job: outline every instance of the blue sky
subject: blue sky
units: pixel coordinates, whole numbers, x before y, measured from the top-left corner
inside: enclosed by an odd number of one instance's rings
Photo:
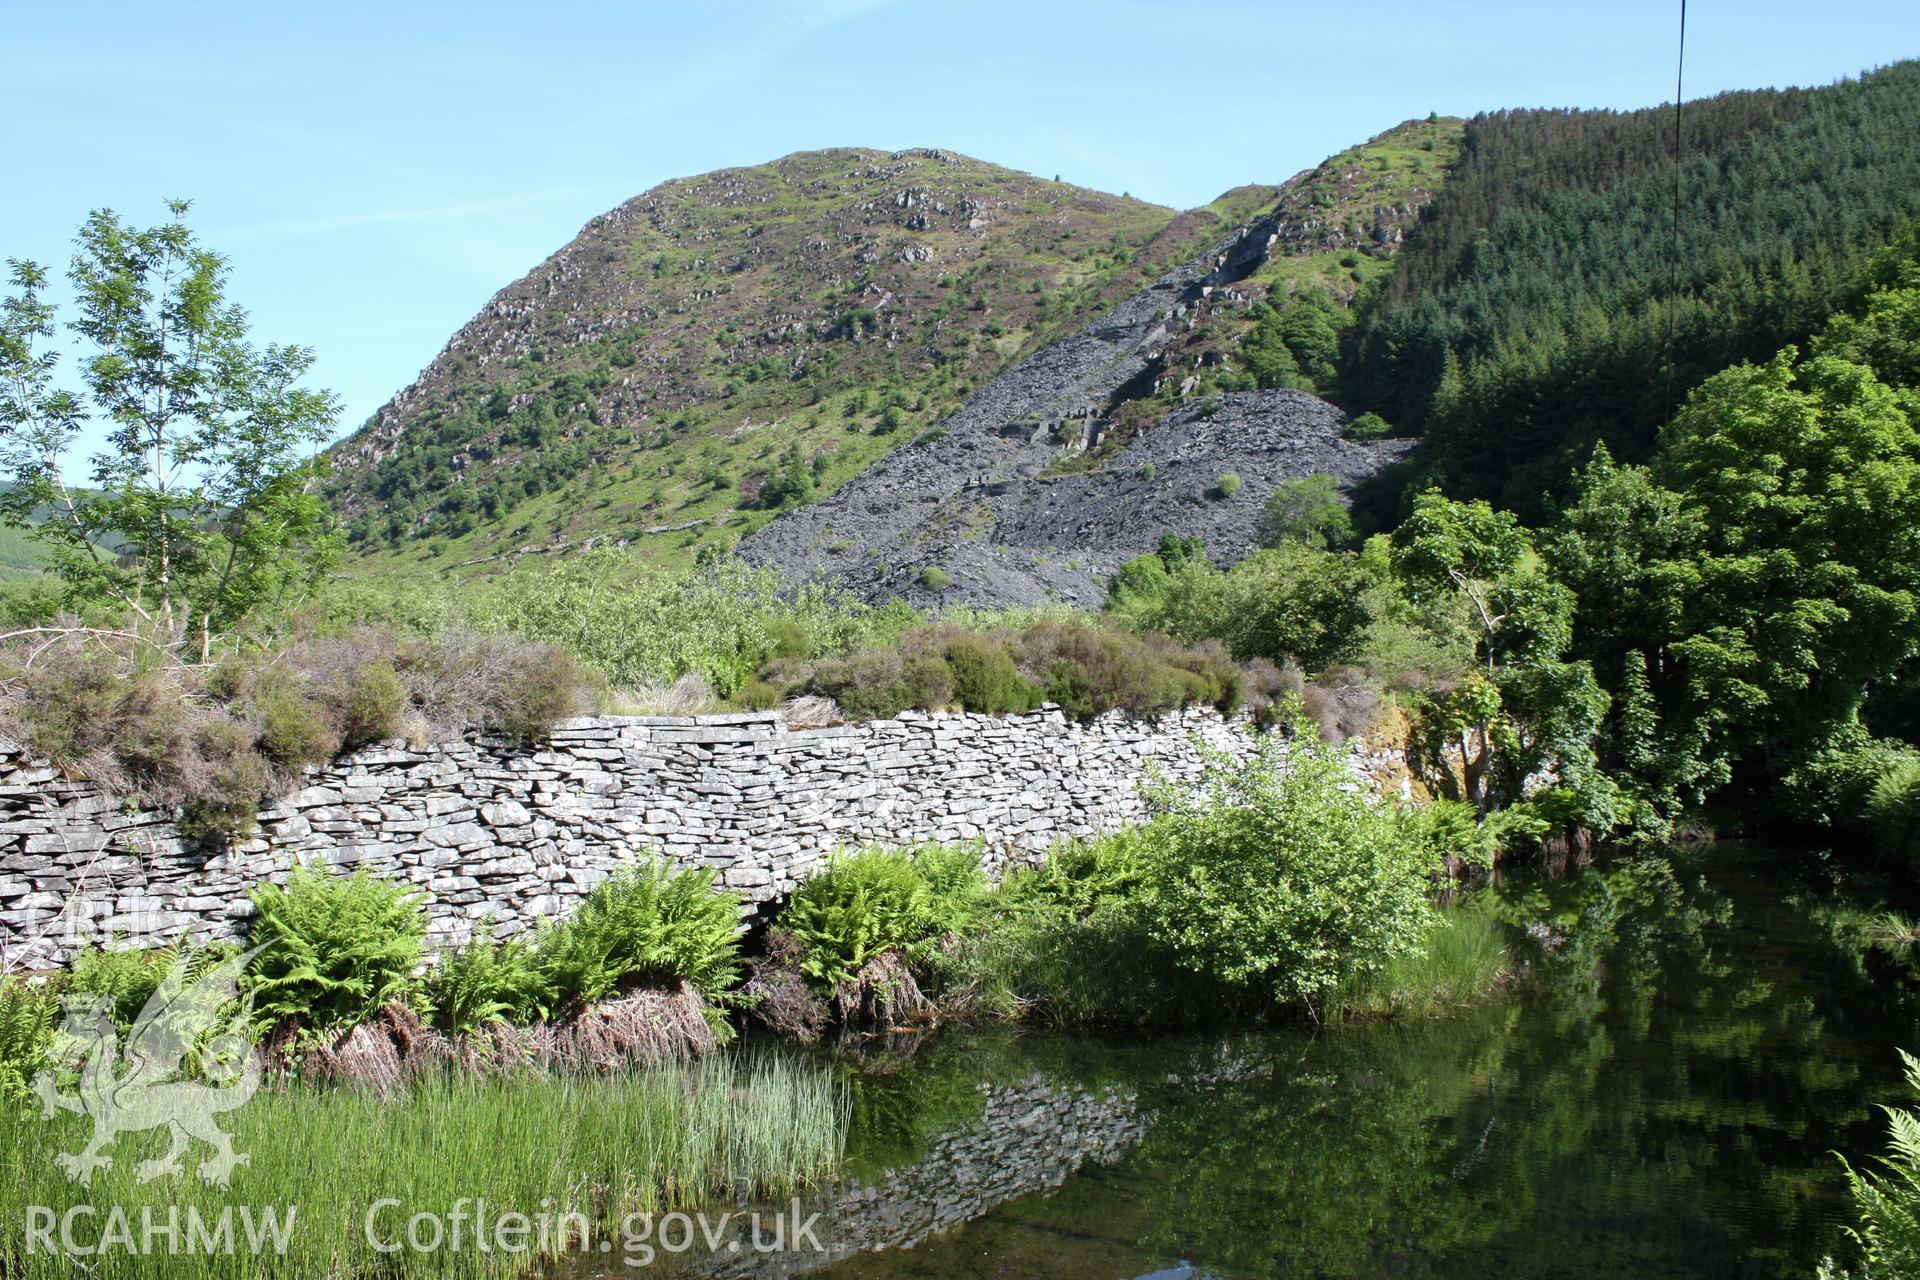
[[[234,260],[232,295],[254,313],[258,337],[315,346],[318,381],[343,394],[349,430],[410,380],[488,297],[566,242],[588,218],[664,179],[826,146],[943,146],[1006,165],[1184,208],[1245,182],[1276,182],[1408,117],[1515,106],[1638,107],[1672,97],[1677,4],[1234,3],[1218,0],[1099,3],[806,0],[669,5],[328,0],[317,4],[0,0],[1,255],[64,266],[73,229],[93,206],[154,222],[171,195],[195,200],[194,227]],[[1743,87],[1820,83],[1920,52],[1920,4],[1866,2],[1835,6],[1695,0],[1689,14],[1687,96]]]

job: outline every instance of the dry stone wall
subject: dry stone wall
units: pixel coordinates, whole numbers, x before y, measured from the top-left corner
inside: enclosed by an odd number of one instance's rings
[[[834,849],[871,842],[983,841],[990,865],[1040,852],[1058,841],[1140,821],[1146,811],[1141,786],[1156,770],[1176,779],[1196,776],[1207,750],[1247,753],[1258,730],[1201,709],[1144,722],[1113,715],[1080,725],[1046,709],[1020,717],[904,713],[898,718],[819,728],[789,728],[774,714],[586,718],[566,722],[538,748],[479,738],[419,748],[396,742],[360,751],[308,775],[305,787],[261,811],[257,836],[222,852],[183,841],[168,814],[140,810],[0,743],[0,961],[9,967],[56,966],[89,942],[152,946],[178,937],[223,938],[243,934],[255,884],[283,878],[301,860],[408,880],[425,892],[434,943],[463,942],[483,919],[503,938],[563,912],[622,862],[661,854],[680,864],[708,866],[753,906],[782,898]],[[1392,756],[1355,753],[1357,772],[1390,770]]]

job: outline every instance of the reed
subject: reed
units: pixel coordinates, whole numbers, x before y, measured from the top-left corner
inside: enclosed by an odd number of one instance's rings
[[[1497,990],[1510,973],[1509,960],[1500,925],[1482,910],[1469,905],[1439,909],[1416,952],[1391,958],[1377,972],[1353,978],[1342,984],[1325,1004],[1324,1015],[1335,1020],[1434,1014],[1477,1003]]]
[[[161,1133],[122,1134],[110,1150],[114,1162],[85,1189],[70,1182],[54,1163],[55,1153],[80,1149],[87,1129],[78,1116],[43,1122],[37,1113],[9,1105],[0,1116],[0,1273],[9,1277],[72,1277],[75,1261],[29,1247],[28,1206],[47,1206],[56,1216],[81,1203],[99,1211],[75,1231],[84,1239],[98,1239],[110,1207],[122,1208],[138,1239],[143,1210],[164,1222],[171,1207],[212,1224],[224,1208],[294,1208],[285,1252],[214,1254],[136,1256],[115,1251],[81,1259],[86,1275],[105,1277],[481,1277],[523,1274],[544,1259],[473,1248],[379,1254],[367,1236],[367,1215],[376,1202],[395,1201],[378,1216],[382,1240],[392,1240],[416,1211],[447,1216],[461,1200],[484,1200],[492,1212],[583,1216],[595,1241],[612,1238],[626,1215],[744,1200],[779,1201],[838,1173],[850,1111],[844,1088],[826,1069],[775,1055],[734,1056],[684,1066],[653,1068],[616,1076],[565,1074],[487,1078],[452,1074],[422,1082],[388,1101],[366,1091],[293,1085],[265,1090],[220,1120],[249,1159],[223,1192],[192,1177],[195,1150],[184,1174],[138,1185],[134,1165],[163,1152]],[[556,1233],[554,1255],[579,1244]]]

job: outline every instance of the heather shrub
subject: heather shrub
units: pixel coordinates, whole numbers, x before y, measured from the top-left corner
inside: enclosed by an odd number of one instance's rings
[[[622,868],[593,889],[572,915],[543,929],[534,946],[550,999],[557,1006],[590,1004],[634,984],[670,984],[682,980],[710,998],[720,998],[734,986],[739,973],[739,895],[715,888],[715,872],[709,868],[677,868],[662,859]]]
[[[394,1002],[423,1008],[425,995],[414,975],[422,963],[426,921],[419,894],[402,883],[358,873],[345,877],[302,865],[295,868],[284,886],[262,885],[254,890],[251,944],[260,948],[250,964],[246,982],[257,1015],[268,1025],[292,1027],[305,1039],[323,1039],[363,1021]]]
[[[1027,711],[1034,701],[1032,688],[1022,676],[1004,647],[992,639],[964,631],[951,631],[940,648],[940,657],[951,674],[954,700],[969,711],[990,714]]]
[[[1048,619],[1035,623],[1017,638],[1022,664],[1042,690],[1044,699],[1058,704],[1072,718],[1084,720],[1119,706],[1138,716],[1155,716],[1181,705],[1185,689],[1177,669],[1136,639],[1096,627],[1080,619]]]
[[[331,759],[342,746],[342,735],[328,719],[321,708],[295,688],[285,677],[258,684],[247,700],[248,710],[258,726],[258,744],[263,753],[278,766],[292,770]]]
[[[515,656],[504,679],[496,687],[482,725],[510,737],[528,740],[544,739],[560,720],[579,714],[586,708],[585,679],[574,659],[564,651],[548,646],[529,646]]]
[[[119,658],[104,647],[75,643],[56,645],[20,674],[19,691],[8,711],[23,731],[18,735],[30,754],[47,758],[63,766],[83,768],[90,758],[108,751],[130,683],[121,674]]]
[[[855,719],[889,717],[906,704],[901,686],[903,667],[901,654],[896,649],[869,649],[841,658],[824,659],[815,665],[802,687],[809,693],[833,700]]]
[[[202,717],[192,736],[193,748],[183,776],[176,780],[181,834],[207,844],[223,845],[250,835],[256,823],[258,809],[274,787],[275,780],[268,760],[257,751],[257,734],[251,725],[221,710]]]
[[[363,630],[335,638],[325,659],[335,687],[346,687],[360,668],[373,661],[389,661],[409,695],[409,713],[421,732],[436,738],[450,738],[475,728],[512,733],[508,728],[525,676],[545,664],[558,663],[557,674],[581,680],[572,693],[581,706],[586,704],[587,685],[576,664],[566,660],[550,645],[464,630],[449,631],[431,638]]]
[[[184,663],[160,648],[127,637],[75,636],[48,646],[14,647],[11,677],[0,689],[0,730],[61,767],[145,806],[179,811],[183,835],[220,844],[250,833],[259,804],[311,766],[348,747],[400,735],[451,737],[476,727],[524,738],[543,737],[558,720],[588,707],[589,681],[576,662],[551,646],[505,637],[454,632],[432,639],[361,625],[333,632],[281,639],[268,658],[236,647],[210,667]]]
[[[1299,700],[1304,693],[1305,681],[1301,673],[1290,665],[1282,666],[1262,657],[1248,662],[1242,673],[1245,704],[1258,725],[1271,727],[1280,721],[1290,700]]]
[[[1116,708],[1147,718],[1186,705],[1213,705],[1228,714],[1239,705],[1245,691],[1241,673],[1224,646],[1214,642],[1184,648],[1160,637],[1140,637],[1104,627],[1075,614],[1052,611],[1022,615],[979,615],[968,618],[968,626],[947,622],[909,628],[889,647],[864,649],[843,658],[824,658],[797,673],[776,662],[761,671],[762,678],[831,700],[850,718],[886,717],[908,708],[933,709],[952,706],[989,714],[1026,711],[1044,701],[1059,704],[1070,717],[1084,720]]]
[[[742,710],[757,711],[771,710],[782,705],[786,698],[784,689],[778,684],[766,680],[756,679],[741,687],[730,700],[731,705]]]
[[[1381,715],[1383,703],[1362,672],[1351,667],[1334,667],[1304,686],[1300,694],[1300,706],[1317,729],[1321,739],[1330,745],[1339,746],[1364,733]]]
[[[1160,659],[1172,667],[1182,689],[1182,703],[1189,705],[1212,705],[1224,715],[1231,715],[1244,705],[1247,685],[1245,671],[1233,658],[1226,645],[1217,640],[1209,639],[1182,648],[1163,636],[1151,636],[1144,641]]]
[[[398,736],[409,701],[408,693],[390,661],[375,659],[355,667],[349,682],[334,694],[336,726],[341,744],[348,748]]]
[[[193,705],[169,673],[135,671],[126,677],[110,725],[103,727],[107,738],[79,762],[74,771],[109,788],[139,795],[150,804],[181,805],[197,800],[218,802],[220,796],[208,791],[217,782],[202,740],[205,725],[229,718],[223,708]]]

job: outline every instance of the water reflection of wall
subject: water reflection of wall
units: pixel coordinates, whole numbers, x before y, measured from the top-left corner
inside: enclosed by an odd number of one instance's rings
[[[1013,1085],[982,1086],[986,1104],[978,1121],[937,1137],[914,1162],[838,1190],[806,1205],[806,1213],[820,1213],[818,1234],[826,1249],[758,1258],[727,1254],[702,1260],[686,1273],[732,1280],[781,1277],[819,1269],[859,1253],[909,1248],[1023,1195],[1057,1188],[1082,1168],[1113,1164],[1132,1150],[1144,1135],[1147,1123],[1131,1092],[1070,1088],[1036,1075]]]

